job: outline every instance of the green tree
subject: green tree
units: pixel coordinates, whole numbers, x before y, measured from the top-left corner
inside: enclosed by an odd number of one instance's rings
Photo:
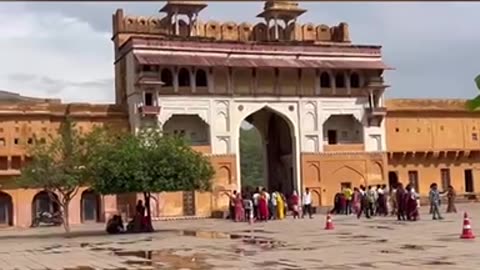
[[[87,148],[85,142],[85,136],[80,134],[75,127],[75,123],[67,117],[60,127],[58,136],[50,136],[48,142],[36,139],[33,145],[28,148],[28,153],[32,158],[31,162],[21,169],[21,176],[17,179],[17,183],[24,188],[42,188],[48,193],[50,198],[54,203],[58,204],[62,213],[63,224],[66,232],[70,232],[69,215],[69,205],[71,201],[77,194],[80,187],[87,185],[87,179],[85,167],[87,159]]]
[[[242,186],[255,187],[263,185],[263,174],[264,166],[262,138],[258,130],[254,127],[248,129],[240,128],[240,156],[241,172]]]
[[[472,111],[478,109],[480,106],[480,95],[477,95],[476,97],[472,99],[467,102],[467,108]],[[478,90],[479,92],[480,90],[480,75],[477,75],[474,81]]]
[[[211,190],[211,180],[214,174],[214,170],[208,158],[192,149],[184,140],[178,137],[163,136],[159,130],[141,130],[138,135],[124,134],[115,139],[106,132],[103,140],[99,141],[96,135],[97,145],[92,153],[88,168],[90,170],[93,188],[98,192],[102,194],[137,193],[143,193],[149,226],[148,230],[152,231],[150,203],[151,192],[202,190]]]

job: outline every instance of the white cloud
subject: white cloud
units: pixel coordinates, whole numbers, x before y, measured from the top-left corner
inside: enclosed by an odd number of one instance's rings
[[[2,63],[0,67],[0,89],[16,92],[25,95],[60,98],[65,101],[106,102],[112,102],[114,94],[112,57],[113,51],[110,41],[110,33],[96,31],[86,22],[74,17],[67,17],[59,13],[31,13],[18,4],[14,10],[5,8],[0,9],[0,48]]]
[[[27,95],[59,97],[67,101],[113,101],[113,48],[110,40],[111,30],[111,14],[118,8],[123,8],[128,15],[156,15],[162,3],[83,3],[9,3],[0,6],[0,88]],[[480,36],[476,35],[478,26],[478,3],[322,3],[304,2],[300,4],[309,11],[301,17],[300,22],[336,24],[342,21],[348,21],[353,42],[363,44],[381,44],[386,62],[398,70],[387,73],[389,82],[393,87],[387,92],[390,97],[470,97],[476,94],[472,79],[479,71],[477,58]],[[221,21],[260,21],[255,16],[261,10],[263,2],[233,3],[212,2],[201,14],[201,20],[213,19]]]

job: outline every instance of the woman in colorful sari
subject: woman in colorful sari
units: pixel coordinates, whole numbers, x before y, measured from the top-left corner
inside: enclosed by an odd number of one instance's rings
[[[299,218],[300,218],[300,212],[299,214],[300,208],[299,201],[300,203],[299,197],[297,193],[297,191],[293,191],[291,198],[291,203],[292,207],[293,217],[294,219]]]
[[[362,197],[360,192],[358,188],[356,186],[354,189],[352,200],[353,207],[352,207],[354,212],[356,215],[360,212],[361,206],[361,201]]]
[[[417,220],[419,215],[418,210],[417,196],[411,185],[409,183],[406,188],[407,191],[406,196],[407,217],[407,220],[413,221]]]
[[[268,205],[268,201],[267,196],[265,191],[262,191],[258,202],[259,214],[259,220],[267,222],[266,221],[268,220],[269,216]]]
[[[285,203],[283,199],[283,196],[277,192],[276,191],[277,209],[277,217],[280,221],[281,220],[285,218],[284,207],[285,209]]]
[[[243,201],[240,193],[237,193],[235,198],[234,201],[234,206],[235,222],[240,222],[244,220],[245,215],[243,205]]]

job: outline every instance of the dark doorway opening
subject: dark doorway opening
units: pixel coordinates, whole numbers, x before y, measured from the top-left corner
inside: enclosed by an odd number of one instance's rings
[[[476,192],[475,191],[474,182],[473,178],[473,174],[471,169],[466,169],[468,170],[464,170],[465,191],[465,192],[470,193]]]
[[[393,171],[390,171],[388,174],[389,188],[390,190],[395,189],[399,182],[398,177],[398,176],[397,172]]]
[[[60,211],[60,205],[54,200],[57,200],[58,200],[58,196],[56,194],[52,193],[50,194],[46,191],[42,191],[38,193],[37,193],[33,199],[32,204],[32,220],[33,220],[42,213],[44,212],[53,214]],[[56,199],[52,200],[50,196],[52,196]]]
[[[246,124],[250,129],[255,127],[261,139],[259,144],[257,138],[257,143],[253,143],[256,147],[252,150],[258,153],[262,153],[263,167],[261,178],[262,186],[268,189],[269,192],[278,191],[288,196],[292,193],[295,188],[294,165],[294,148],[291,128],[286,119],[272,110],[267,108],[263,108],[247,117],[242,125],[245,129]],[[246,159],[248,155],[241,149],[240,159],[241,163],[242,187],[246,188],[243,177],[251,171],[251,168],[257,168],[256,175],[259,175],[258,170],[258,164],[249,166],[250,162]],[[240,131],[241,136],[240,139],[242,149],[242,138],[244,134]],[[255,188],[255,186],[250,186],[249,189]]]
[[[82,222],[99,222],[100,220],[101,208],[100,210],[101,203],[100,196],[93,191],[91,190],[87,190],[82,193],[81,200],[81,217]]]
[[[12,198],[9,194],[1,192],[0,193],[0,226],[13,226],[13,203]]]
[[[328,130],[327,133],[328,140],[328,144],[332,145],[333,144],[337,144],[338,142],[337,135],[337,131],[335,130]]]

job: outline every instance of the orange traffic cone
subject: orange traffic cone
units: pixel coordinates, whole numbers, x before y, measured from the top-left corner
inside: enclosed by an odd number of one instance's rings
[[[325,230],[333,230],[334,228],[334,227],[331,216],[332,215],[328,214],[326,219],[326,223]]]
[[[460,237],[462,239],[474,239],[475,237],[472,230],[470,222],[470,219],[468,218],[468,214],[465,212],[464,216],[463,229],[462,233]]]

